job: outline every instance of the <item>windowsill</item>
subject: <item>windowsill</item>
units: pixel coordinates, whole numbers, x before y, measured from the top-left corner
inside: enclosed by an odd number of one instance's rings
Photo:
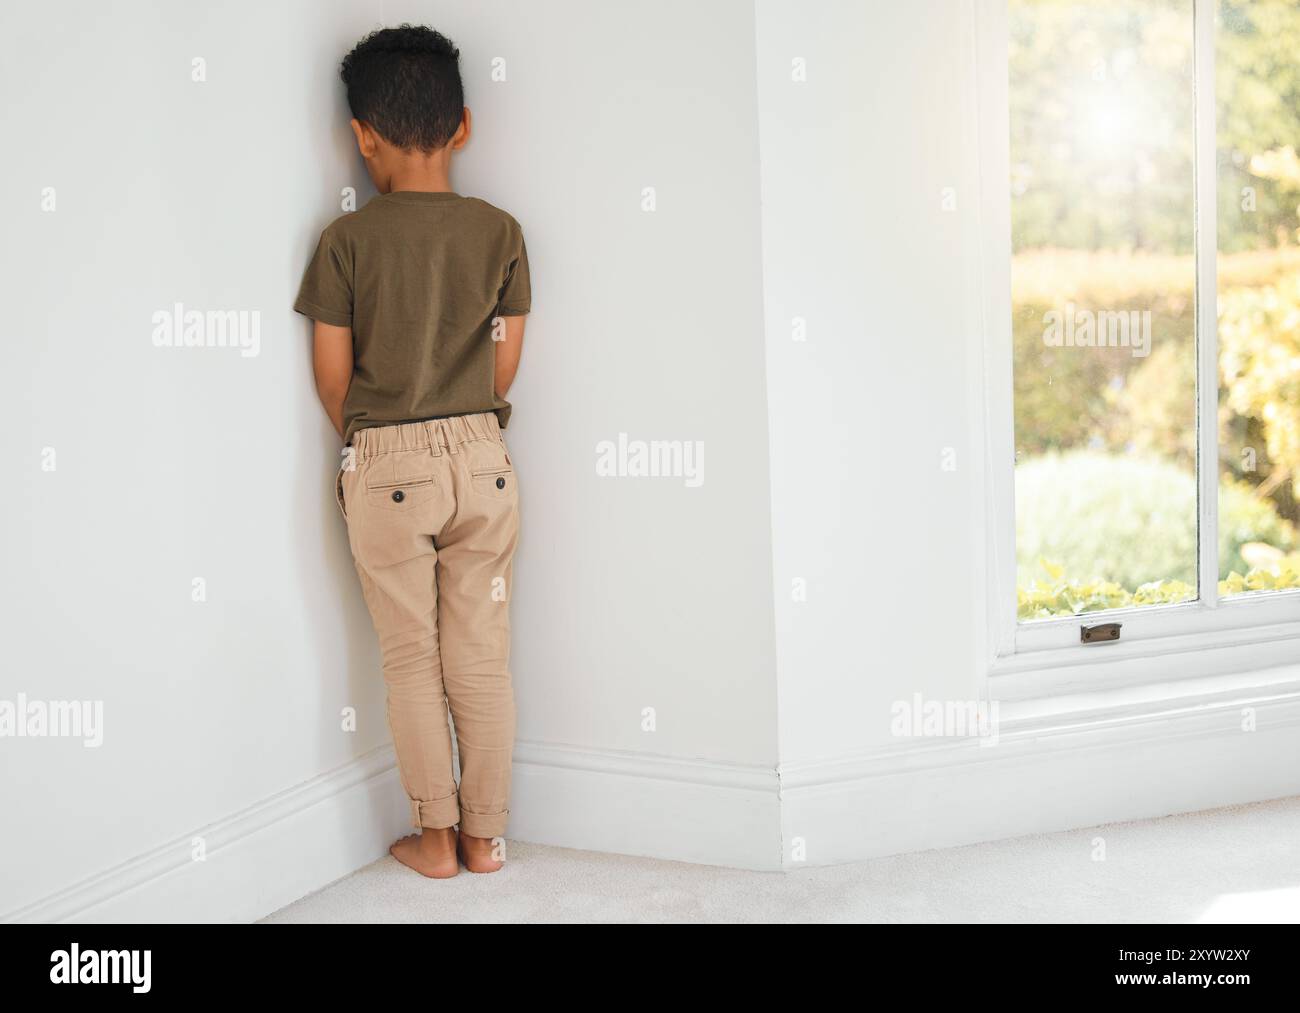
[[[1021,699],[1000,705],[999,720],[1003,734],[1031,730],[1040,735],[1047,731],[1066,732],[1073,728],[1092,731],[1103,727],[1143,724],[1175,717],[1230,712],[1235,722],[1240,719],[1240,709],[1257,703],[1300,702],[1300,662],[1293,662],[1268,668],[1233,673],[1175,679],[1117,688],[1091,688],[1051,696]],[[994,690],[992,699],[999,699]]]
[[[1250,680],[1268,670],[1293,664],[1300,660],[1300,621],[1149,638],[1139,640],[1024,652],[993,659],[988,668],[989,697],[1002,701],[1063,700],[1082,694],[1097,694],[1195,682],[1205,678],[1228,677]]]

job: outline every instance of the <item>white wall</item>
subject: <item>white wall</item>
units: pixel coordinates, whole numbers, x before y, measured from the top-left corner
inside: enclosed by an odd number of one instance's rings
[[[782,763],[805,763],[890,744],[890,703],[920,691],[928,697],[968,699],[974,691],[978,647],[972,600],[982,600],[973,523],[980,449],[968,395],[980,340],[970,248],[978,229],[973,150],[969,5],[955,0],[922,0],[906,4],[758,0],[757,57],[762,152],[763,230]],[[807,602],[792,601],[792,580],[807,580]],[[792,340],[792,318],[806,319],[806,341]],[[806,61],[806,82],[791,80],[794,59]],[[944,188],[955,190],[956,211],[944,211]],[[957,470],[942,470],[945,447],[954,451]]]
[[[633,814],[666,825],[667,840],[587,838],[587,844],[719,860],[680,823],[681,804],[775,767],[775,710],[752,12],[749,2],[660,4],[629,31],[628,10],[593,2],[436,4],[246,3],[216,5],[55,3],[5,6],[0,16],[6,101],[0,185],[8,200],[0,269],[7,280],[8,366],[3,372],[13,457],[3,519],[5,650],[0,699],[103,699],[106,741],[96,750],[62,739],[0,739],[1,912],[52,913],[41,900],[115,866],[91,891],[104,897],[142,880],[120,865],[150,855],[151,868],[185,878],[162,915],[258,913],[254,868],[217,860],[186,873],[190,835],[203,827],[232,854],[281,807],[311,815],[334,788],[350,802],[313,824],[312,855],[351,833],[360,856],[403,827],[381,749],[387,738],[378,658],[330,488],[338,448],[311,390],[308,324],[289,310],[304,262],[347,185],[371,193],[350,141],[337,60],[380,19],[431,21],[458,42],[477,133],[455,170],[455,186],[509,208],[524,225],[534,269],[534,304],[509,438],[520,470],[525,523],[513,607],[523,775],[517,780],[515,836],[564,838],[548,817],[555,770],[624,768],[628,785],[677,762],[699,786],[655,796],[662,810]],[[706,484],[595,477],[595,444],[623,432],[640,439],[704,440]],[[153,347],[151,314],[180,301],[188,308],[260,310],[262,353]],[[775,796],[752,811],[775,840]],[[658,212],[640,211],[641,187],[657,187]],[[507,58],[507,82],[489,81],[493,56]],[[358,731],[340,732],[340,710],[357,708]],[[628,820],[611,809],[587,814],[601,825]],[[191,82],[191,58],[206,59],[207,81]],[[252,895],[230,909],[215,895],[243,890]],[[192,578],[207,580],[207,601],[191,601]],[[56,187],[56,211],[41,211],[42,188]],[[642,708],[656,708],[657,732],[642,731]],[[57,451],[57,471],[40,470],[44,447]],[[383,824],[358,844],[355,822]],[[56,913],[80,911],[75,888]],[[257,861],[285,862],[274,847]]]
[[[525,505],[513,616],[520,720],[511,837],[754,868],[815,864],[1263,798],[1300,790],[1300,674],[1290,669],[1183,700],[1116,695],[1075,702],[1083,716],[1004,715],[1003,744],[900,742],[889,730],[895,700],[968,700],[986,692],[986,507],[979,151],[971,0],[662,2],[649,9],[592,1],[299,3],[116,8],[68,2],[0,13],[0,85],[31,100],[6,104],[0,125],[16,145],[0,171],[9,204],[0,273],[9,283],[10,368],[2,374],[15,450],[3,515],[5,654],[0,698],[104,699],[107,740],[95,751],[66,740],[0,740],[0,849],[0,917],[255,917],[378,856],[406,821],[387,743],[377,656],[329,488],[337,448],[310,389],[307,324],[288,310],[307,254],[347,185],[369,193],[350,143],[336,62],[372,23],[433,22],[458,41],[477,133],[455,169],[456,188],[506,206],[525,226],[536,295],[510,433]],[[261,309],[262,355],[152,348],[150,314],[179,300],[192,308]],[[594,445],[618,437],[705,441],[705,484],[596,478]],[[205,865],[189,862],[190,836],[200,829],[215,851]],[[1240,734],[1242,693],[1259,709],[1259,732]],[[342,707],[358,708],[358,732],[339,732]],[[193,56],[208,60],[208,82],[189,81]],[[208,579],[208,601],[189,600],[193,577]],[[57,186],[57,211],[39,210],[45,186]],[[57,449],[57,472],[40,471],[43,447]],[[791,318],[807,320],[807,341],[791,341]],[[656,187],[658,211],[639,210],[646,186]],[[807,82],[791,81],[793,58],[806,60]],[[489,80],[495,57],[505,58],[506,82]],[[807,580],[807,602],[791,600],[794,579]]]

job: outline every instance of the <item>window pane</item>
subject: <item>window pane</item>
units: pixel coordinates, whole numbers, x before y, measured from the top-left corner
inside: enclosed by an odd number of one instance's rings
[[[1022,620],[1188,600],[1197,597],[1196,385],[1193,134],[1193,0],[1010,0],[1012,282],[1016,459],[1015,476],[1019,615]]]
[[[1230,596],[1292,588],[1300,584],[1300,545],[1296,532],[1300,486],[1300,242],[1300,162],[1295,151],[1300,142],[1300,3],[1226,0],[1220,4],[1216,38],[1218,185],[1219,412],[1220,424],[1220,594]]]

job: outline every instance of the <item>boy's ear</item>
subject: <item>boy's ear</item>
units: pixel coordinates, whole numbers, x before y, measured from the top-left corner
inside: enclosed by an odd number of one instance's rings
[[[452,150],[458,150],[463,147],[470,137],[471,131],[471,113],[469,107],[464,107],[462,113],[462,118],[459,126],[450,143]]]
[[[377,141],[373,130],[368,125],[354,118],[349,121],[362,157],[368,159],[373,158],[377,150]]]

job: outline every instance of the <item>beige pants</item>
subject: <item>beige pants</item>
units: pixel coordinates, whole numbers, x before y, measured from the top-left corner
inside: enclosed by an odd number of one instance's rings
[[[458,825],[471,837],[502,837],[507,825],[515,710],[508,663],[511,566],[518,533],[518,501],[512,465],[494,414],[487,413],[357,431],[336,484],[339,504],[346,518],[352,552],[379,641],[388,697],[388,714],[403,785],[411,801],[412,822],[419,827],[443,828]],[[448,704],[454,721],[461,775],[459,792],[454,778]]]

